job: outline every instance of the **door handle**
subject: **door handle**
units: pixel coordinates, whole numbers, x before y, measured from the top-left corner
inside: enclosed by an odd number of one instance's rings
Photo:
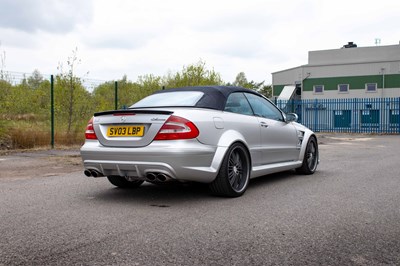
[[[263,127],[267,128],[268,126],[268,124],[264,122],[260,122],[261,126],[262,127]]]

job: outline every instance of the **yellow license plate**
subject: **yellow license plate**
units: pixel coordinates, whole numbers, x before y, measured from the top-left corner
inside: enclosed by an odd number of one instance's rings
[[[107,130],[107,136],[110,137],[140,137],[144,135],[144,126],[109,126]]]

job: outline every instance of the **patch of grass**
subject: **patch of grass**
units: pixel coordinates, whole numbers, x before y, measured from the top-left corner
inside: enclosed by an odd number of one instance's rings
[[[10,128],[10,135],[13,149],[30,149],[41,146],[49,145],[50,141],[50,133],[42,131],[43,129],[39,127],[33,126],[26,127],[22,126],[17,127]]]
[[[57,147],[68,146],[68,147],[72,146],[81,145],[84,143],[85,139],[84,130],[80,130],[82,131],[73,132],[69,133],[65,132],[56,132],[55,135],[55,144]]]
[[[11,147],[11,142],[8,132],[10,121],[0,120],[0,149],[7,149]]]
[[[38,121],[34,119],[30,120],[28,116],[21,116],[21,120],[14,116],[15,119],[0,120],[0,149],[34,149],[44,147],[50,147],[51,141],[51,130],[48,122]],[[57,127],[55,130],[55,136],[54,141],[56,147],[69,147],[83,144],[84,140],[84,130],[79,127],[73,132],[68,133],[61,127]]]

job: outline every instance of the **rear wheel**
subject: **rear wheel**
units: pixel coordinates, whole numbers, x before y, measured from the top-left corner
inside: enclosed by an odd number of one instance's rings
[[[303,174],[308,174],[306,175],[312,174],[315,172],[318,164],[319,154],[317,141],[315,137],[310,137],[309,141],[308,141],[304,156],[302,165],[301,167],[296,169],[297,172]]]
[[[111,184],[121,188],[136,188],[140,186],[144,181],[142,180],[129,180],[124,177],[120,176],[107,176],[107,178]]]
[[[234,143],[229,149],[223,160],[220,170],[216,178],[209,186],[212,193],[219,196],[236,197],[241,196],[246,190],[249,182],[250,176],[250,158],[248,154],[247,150],[243,145],[239,143]]]

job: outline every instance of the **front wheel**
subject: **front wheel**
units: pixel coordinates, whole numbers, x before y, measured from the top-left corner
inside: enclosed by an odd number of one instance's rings
[[[307,144],[304,156],[302,165],[301,167],[296,169],[297,173],[304,174],[308,175],[313,174],[316,170],[318,164],[319,156],[318,146],[316,138],[312,136],[309,140]]]
[[[122,176],[107,176],[107,178],[111,184],[120,188],[136,188],[140,186],[144,181],[142,180],[129,180]]]
[[[247,188],[249,182],[250,176],[250,158],[246,149],[245,146],[239,143],[234,143],[229,149],[223,160],[220,170],[216,178],[209,186],[212,193],[219,196],[234,197],[238,197],[244,194]]]

